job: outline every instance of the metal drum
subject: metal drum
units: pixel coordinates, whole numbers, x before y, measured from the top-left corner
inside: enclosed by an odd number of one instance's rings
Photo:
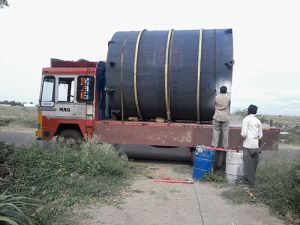
[[[107,81],[106,86],[111,112],[118,118],[125,119],[129,117],[137,117],[141,120],[149,120],[161,117],[171,121],[208,121],[212,120],[214,109],[214,100],[215,96],[219,91],[220,86],[226,85],[230,93],[231,89],[233,60],[233,50],[232,29],[202,29],[200,30],[140,31],[117,32],[113,35],[108,48],[106,77]]]
[[[193,179],[196,180],[201,180],[205,174],[210,173],[213,171],[213,167],[214,161],[215,151],[208,150],[201,146],[198,146],[194,154],[193,173]]]
[[[232,184],[237,182],[238,180],[242,178],[244,174],[243,169],[243,152],[241,151],[239,152],[227,152],[226,157],[226,167],[225,171],[226,177],[227,182]]]

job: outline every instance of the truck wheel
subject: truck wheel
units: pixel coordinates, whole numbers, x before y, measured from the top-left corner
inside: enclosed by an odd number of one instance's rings
[[[77,131],[79,130],[71,129],[68,129],[61,131],[59,135],[57,136],[62,137],[66,139],[73,139],[77,141],[81,141],[83,140],[83,136],[82,136],[81,132]]]

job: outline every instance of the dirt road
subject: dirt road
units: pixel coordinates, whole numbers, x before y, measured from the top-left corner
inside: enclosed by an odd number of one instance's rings
[[[252,204],[232,205],[221,196],[222,189],[208,183],[183,184],[161,183],[155,183],[152,178],[169,178],[184,179],[190,176],[192,167],[188,165],[170,164],[150,164],[148,163],[143,165],[147,168],[147,172],[142,176],[137,178],[134,183],[132,188],[132,192],[126,196],[122,203],[118,206],[100,205],[95,204],[81,209],[77,209],[77,212],[81,213],[81,218],[87,218],[80,221],[81,225],[153,225],[196,225],[200,224],[211,225],[283,225],[284,223],[275,217],[270,215],[269,209],[262,205],[258,204]],[[203,223],[201,217],[201,213],[203,218]]]
[[[19,145],[32,143],[36,141],[35,134],[35,130],[37,130],[32,128],[12,127],[0,127],[0,141],[6,142],[6,143]]]

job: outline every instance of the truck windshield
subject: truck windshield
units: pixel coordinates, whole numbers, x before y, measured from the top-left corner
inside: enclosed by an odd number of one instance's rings
[[[54,94],[55,78],[52,76],[45,76],[43,82],[42,89],[41,102],[41,106],[54,106]]]

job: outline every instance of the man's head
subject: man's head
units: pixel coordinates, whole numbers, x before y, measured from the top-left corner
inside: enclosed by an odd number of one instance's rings
[[[220,86],[220,93],[224,93],[223,94],[227,93],[227,87],[226,86],[222,86],[221,88]]]
[[[255,115],[257,113],[258,107],[254,105],[251,104],[248,108],[248,115],[253,114]]]

